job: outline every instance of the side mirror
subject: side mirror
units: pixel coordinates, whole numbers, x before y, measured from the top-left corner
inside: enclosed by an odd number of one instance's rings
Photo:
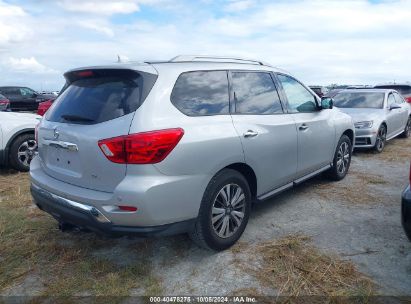
[[[400,109],[401,107],[399,104],[395,103],[391,104],[391,105],[389,109],[390,111],[396,109]]]
[[[322,97],[321,100],[321,109],[332,109],[333,107],[333,99],[329,97]]]

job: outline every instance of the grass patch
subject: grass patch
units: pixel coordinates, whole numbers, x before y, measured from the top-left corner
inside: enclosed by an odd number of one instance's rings
[[[308,186],[307,191],[313,192],[327,201],[336,201],[336,200],[355,205],[381,204],[387,202],[386,196],[385,196],[383,191],[380,191],[378,196],[375,192],[379,190],[374,188],[369,188],[370,185],[381,186],[390,183],[383,176],[375,174],[361,172],[351,169],[345,179],[337,183],[332,183],[326,180],[319,178],[306,182]]]
[[[96,255],[96,251],[100,250],[104,252],[116,248],[124,247],[124,244],[119,245],[119,240],[100,237],[93,233],[63,233],[58,230],[56,220],[34,207],[31,201],[29,189],[29,178],[27,173],[14,173],[10,171],[0,171],[0,293],[19,283],[22,283],[26,276],[32,273],[39,277],[43,285],[42,296],[62,296],[85,295],[108,296],[128,296],[133,289],[143,290],[146,295],[158,295],[161,291],[161,282],[151,271],[150,251],[151,247],[149,243],[137,241],[129,241],[130,245],[123,252],[119,251],[120,256],[108,257],[104,254]],[[127,255],[127,263],[119,263],[122,259],[122,253]],[[26,286],[29,295],[30,286]]]
[[[318,295],[330,297],[341,296],[352,296],[366,298],[375,293],[374,289],[375,285],[370,279],[358,271],[351,262],[342,260],[338,257],[324,254],[310,244],[310,238],[305,236],[297,235],[288,236],[276,241],[265,242],[256,246],[253,250],[262,260],[260,269],[254,270],[254,274],[261,284],[277,289],[280,295],[294,296],[309,295]]]
[[[382,153],[377,154],[370,150],[362,150],[356,151],[355,156],[363,158],[369,158],[367,157],[377,158],[384,161],[393,162],[400,162],[398,161],[408,162],[410,159],[411,143],[411,139],[399,138],[395,138],[387,142],[385,147]]]

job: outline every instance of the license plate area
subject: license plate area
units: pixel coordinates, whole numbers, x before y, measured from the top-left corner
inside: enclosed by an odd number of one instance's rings
[[[49,168],[56,172],[78,178],[81,177],[81,168],[80,163],[78,157],[78,152],[62,148],[57,146],[49,145],[47,148],[48,154],[47,152],[46,164]]]

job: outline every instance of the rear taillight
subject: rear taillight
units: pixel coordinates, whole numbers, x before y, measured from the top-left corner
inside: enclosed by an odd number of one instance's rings
[[[174,149],[184,134],[184,130],[180,128],[170,129],[146,132],[133,134],[101,140],[98,143],[99,147],[107,158],[111,161],[116,163],[133,164],[152,164],[160,162],[165,159],[170,152]]]
[[[1,100],[0,101],[0,105],[4,105],[2,106],[6,105],[9,105],[10,103],[8,99],[3,99]]]
[[[405,100],[409,103],[411,103],[411,96],[409,97],[405,97]]]

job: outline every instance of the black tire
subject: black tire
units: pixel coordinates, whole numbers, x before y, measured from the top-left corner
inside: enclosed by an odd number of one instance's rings
[[[349,169],[351,161],[352,153],[352,143],[349,137],[345,135],[342,135],[337,145],[333,160],[332,166],[328,172],[328,177],[334,181],[338,181],[344,179]]]
[[[235,244],[242,234],[247,224],[251,210],[251,193],[247,181],[242,174],[237,171],[230,169],[223,169],[212,178],[207,187],[204,193],[196,222],[193,229],[190,233],[192,240],[202,248],[220,251],[228,248]],[[231,203],[227,207],[223,207],[224,199],[223,194],[229,193],[234,197],[239,187],[244,195],[244,199],[232,206],[244,206],[240,209],[230,207]],[[235,217],[239,209],[243,213],[243,217],[238,225],[239,217]],[[218,234],[224,234],[227,230],[223,228],[225,220],[226,224],[229,233],[223,237]],[[212,212],[217,209],[220,210],[225,209],[224,214],[220,212],[214,213]],[[213,223],[213,213],[216,220],[221,214],[221,217]],[[235,203],[233,198],[229,202]],[[233,229],[230,232],[230,224]],[[242,197],[239,194],[238,198]]]
[[[411,115],[408,119],[407,123],[404,129],[404,131],[401,135],[401,137],[405,138],[409,138],[411,135]]]
[[[385,125],[383,124],[379,127],[375,144],[373,150],[375,153],[381,153],[384,149],[386,142],[387,129]]]
[[[9,154],[9,163],[12,168],[16,170],[25,172],[29,171],[31,161],[34,156],[34,154],[37,149],[37,145],[35,141],[35,134],[23,134],[14,139],[10,147]],[[21,154],[25,151],[25,155],[18,155]]]

